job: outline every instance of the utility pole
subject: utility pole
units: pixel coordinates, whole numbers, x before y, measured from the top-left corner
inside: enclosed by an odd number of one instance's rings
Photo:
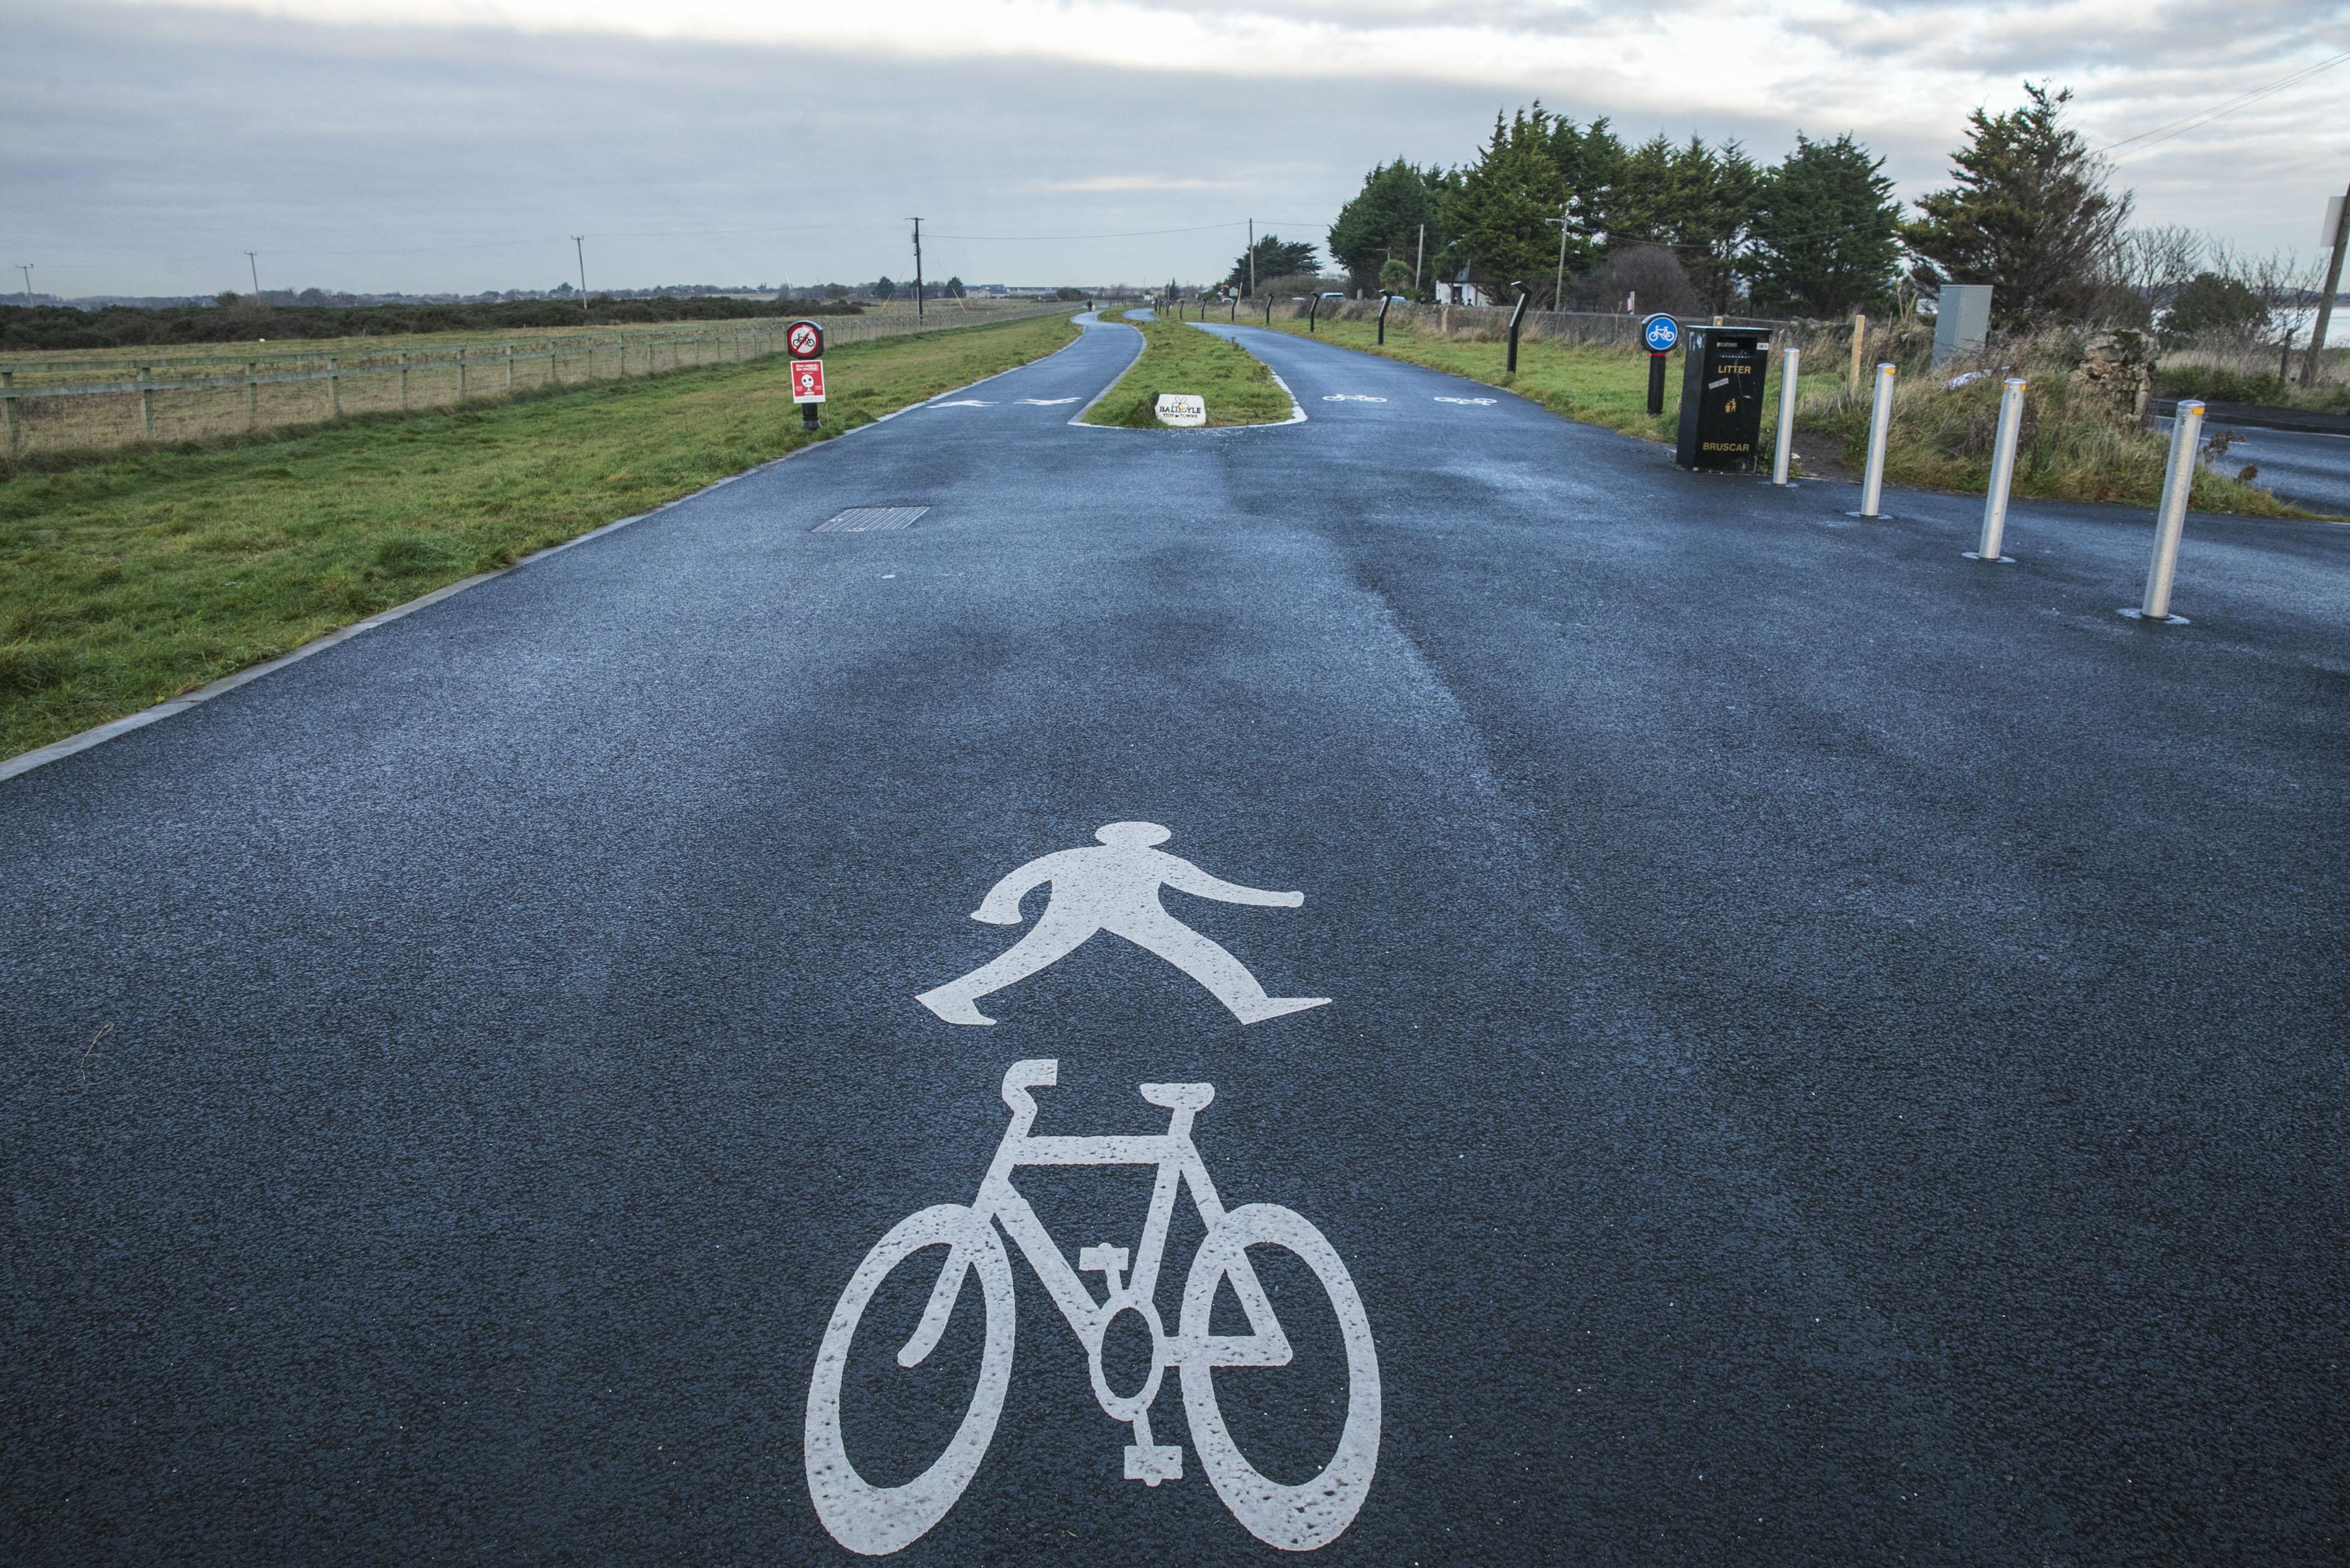
[[[1248,220],[1248,241],[1246,253],[1248,263],[1249,294],[1253,298],[1256,292],[1256,261],[1253,238],[1253,217]]]
[[[916,276],[915,281],[915,302],[917,306],[918,323],[922,320],[924,316],[921,248],[920,228],[921,219],[917,215],[911,220],[913,224],[913,244]]]
[[[2325,280],[2300,378],[2304,387],[2314,386],[2328,331],[2334,301],[2341,284],[2345,246],[2350,244],[2350,188],[2341,199],[2331,239],[2331,254]]]
[[[1416,300],[1420,286],[1421,275],[1425,246],[1425,223],[1418,225],[1418,239],[1416,247],[1413,287],[1414,296]]]
[[[247,254],[252,275],[255,304],[257,309],[262,303],[257,275],[257,262],[255,252],[249,250],[244,253]]]
[[[33,264],[20,264],[20,270],[24,273],[26,288],[26,302],[28,309],[33,307],[34,297],[30,276]]]
[[[1552,309],[1556,310],[1563,308],[1564,260],[1570,227],[1567,204],[1563,202],[1560,218],[1544,220],[1546,223],[1557,225],[1561,230],[1559,249]]]
[[[588,294],[584,268],[584,235],[574,234],[576,254],[577,259],[580,283],[580,294],[584,317],[588,313]]]

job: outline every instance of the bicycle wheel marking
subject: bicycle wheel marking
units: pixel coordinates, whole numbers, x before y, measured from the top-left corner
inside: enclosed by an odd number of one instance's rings
[[[1183,1477],[1181,1447],[1155,1440],[1149,1414],[1170,1366],[1177,1370],[1192,1443],[1216,1495],[1255,1538],[1284,1551],[1312,1551],[1338,1537],[1358,1513],[1375,1472],[1382,1413],[1378,1370],[1369,1324],[1347,1268],[1322,1232],[1293,1210],[1265,1203],[1225,1210],[1191,1135],[1194,1117],[1214,1099],[1211,1084],[1142,1084],[1141,1096],[1170,1116],[1165,1135],[1032,1137],[1035,1089],[1056,1082],[1057,1063],[1030,1059],[1007,1070],[1001,1093],[1012,1116],[997,1154],[972,1205],[935,1204],[898,1223],[863,1257],[828,1321],[810,1386],[804,1432],[805,1471],[817,1515],[837,1542],[858,1554],[883,1555],[910,1545],[942,1519],[975,1478],[1000,1418],[1009,1381],[1015,1329],[1008,1241],[1016,1247],[1076,1337],[1103,1414],[1130,1428],[1123,1474],[1154,1487]],[[920,1366],[938,1345],[962,1292],[977,1278],[985,1316],[985,1342],[971,1406],[944,1451],[910,1482],[876,1487],[858,1473],[843,1442],[841,1400],[846,1363],[863,1314],[891,1272],[943,1246],[945,1254],[920,1320],[896,1356],[900,1366]],[[1247,1255],[1251,1246],[1284,1248],[1304,1262],[1329,1300],[1344,1343],[1348,1390],[1346,1423],[1333,1455],[1313,1479],[1295,1487],[1268,1479],[1238,1449],[1218,1406],[1211,1375],[1220,1368],[1282,1369],[1292,1363],[1291,1344]],[[1159,1177],[1136,1247],[1086,1245],[1074,1269],[1012,1180],[1024,1166],[1155,1166]],[[1174,1203],[1187,1189],[1207,1231],[1183,1278],[1179,1332],[1168,1334],[1155,1301]],[[1108,1324],[1131,1311],[1153,1336],[1153,1369],[1139,1391],[1123,1396],[1104,1381],[1100,1349]],[[1211,1333],[1216,1293],[1228,1282],[1248,1324],[1245,1334]],[[1081,1275],[1099,1275],[1099,1293]]]

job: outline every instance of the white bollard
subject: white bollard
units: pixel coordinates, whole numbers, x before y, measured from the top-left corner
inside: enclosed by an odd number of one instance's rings
[[[2012,565],[2012,559],[2001,554],[2020,428],[2020,421],[2028,381],[2021,377],[2010,377],[2004,381],[1990,475],[1981,539],[1977,550],[1963,553],[1967,558]]]
[[[1790,462],[1801,353],[1799,348],[1788,348],[1784,352],[1776,441],[1772,483],[1783,487],[1789,483]]]
[[[1862,500],[1856,516],[1868,520],[1879,517],[1893,388],[1896,366],[1884,361],[1877,366]]]
[[[2133,618],[2174,625],[2189,624],[2185,618],[2169,614],[2170,592],[2195,470],[2199,432],[2206,410],[2203,401],[2184,399],[2178,403],[2164,484],[2157,512],[2157,527],[2143,602],[2139,607],[2121,609],[2120,613]]]

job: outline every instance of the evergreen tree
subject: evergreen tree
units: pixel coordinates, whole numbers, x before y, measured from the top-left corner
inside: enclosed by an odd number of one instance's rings
[[[2130,192],[2110,195],[2106,189],[2106,166],[2060,118],[2072,94],[2026,83],[2027,105],[1996,117],[1979,108],[1970,116],[1967,143],[1952,153],[1953,187],[1930,193],[1918,202],[1920,217],[1905,230],[1904,240],[1919,263],[1914,275],[1929,291],[1951,282],[1991,285],[1994,323],[2012,329],[2044,320],[2078,320],[2094,313],[2102,298],[2101,274],[2133,203]]]
[[[1881,163],[1846,132],[1832,142],[1814,142],[1799,132],[1795,150],[1760,179],[1744,269],[1759,308],[1821,317],[1843,316],[1882,299],[1894,280],[1898,259],[1900,204],[1892,198],[1893,182],[1880,174]]]
[[[1549,296],[1558,244],[1557,230],[1547,223],[1566,210],[1567,186],[1551,152],[1551,119],[1539,104],[1506,121],[1497,115],[1492,136],[1476,165],[1461,171],[1441,207],[1449,236],[1448,266],[1468,265],[1471,280],[1492,297],[1507,297],[1512,281],[1523,280],[1543,297]]]
[[[1562,116],[1551,122],[1550,151],[1567,192],[1567,202],[1586,254],[1608,227],[1609,196],[1628,155],[1604,116],[1580,130],[1572,119]],[[1576,252],[1570,249],[1570,265],[1576,265]]]
[[[1410,269],[1423,224],[1428,230],[1429,255],[1440,254],[1446,241],[1440,207],[1448,181],[1436,168],[1423,171],[1399,158],[1367,173],[1362,191],[1347,204],[1328,232],[1326,249],[1348,272],[1355,287],[1369,290],[1377,282],[1386,261],[1399,257]]]
[[[1251,286],[1251,255],[1255,258],[1254,281],[1268,284],[1277,278],[1315,272],[1318,266],[1315,246],[1305,242],[1284,242],[1269,233],[1258,238],[1251,250],[1243,252],[1223,281],[1244,291]]]

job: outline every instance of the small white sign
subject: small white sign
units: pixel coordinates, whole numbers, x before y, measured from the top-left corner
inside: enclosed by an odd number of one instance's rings
[[[1195,395],[1160,394],[1156,400],[1156,415],[1161,423],[1171,426],[1194,427],[1205,426],[1206,411],[1203,398]]]

